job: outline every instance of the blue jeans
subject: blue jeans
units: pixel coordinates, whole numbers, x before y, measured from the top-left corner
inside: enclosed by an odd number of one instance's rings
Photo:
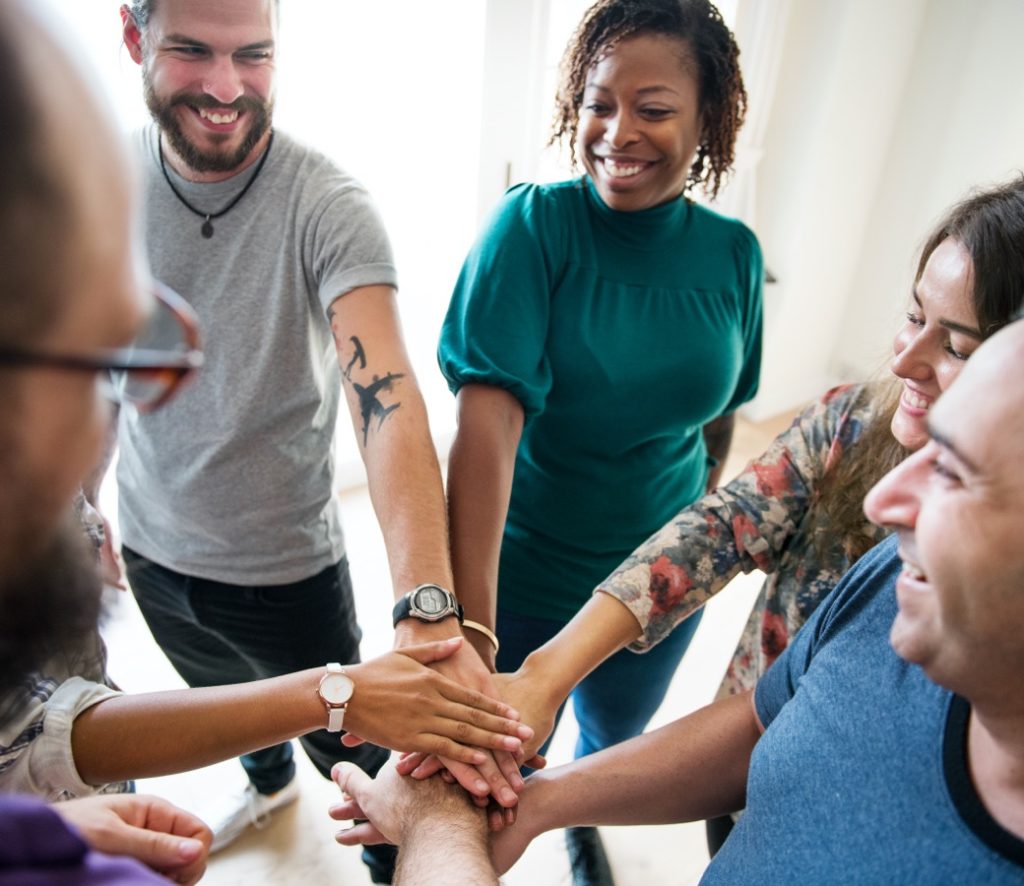
[[[276,676],[333,662],[358,663],[361,632],[355,618],[351,581],[346,558],[305,580],[278,586],[238,586],[187,576],[150,561],[126,547],[123,552],[128,580],[142,613],[156,641],[187,684],[192,687],[239,683]],[[317,769],[328,779],[333,763],[348,759],[374,774],[388,757],[387,750],[368,744],[352,749],[343,747],[338,736],[321,729],[298,739]],[[290,741],[241,756],[240,761],[254,787],[261,793],[274,793],[293,779],[295,767]]]
[[[647,653],[639,654],[623,649],[606,660],[578,685],[571,695],[580,733],[575,750],[575,758],[581,757],[641,734],[663,700],[670,682],[698,626],[703,612],[702,608],[684,621],[667,637]],[[497,633],[501,642],[496,664],[500,673],[516,670],[528,654],[549,640],[565,625],[559,622],[522,615],[499,608],[497,615]],[[562,713],[564,704],[556,716],[556,727]],[[541,750],[545,753],[550,737]]]

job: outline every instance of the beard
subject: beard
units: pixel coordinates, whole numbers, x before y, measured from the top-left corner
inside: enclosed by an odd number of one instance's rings
[[[178,93],[168,98],[157,96],[145,66],[143,72],[144,96],[149,112],[177,155],[195,172],[232,172],[242,165],[271,127],[274,101],[261,102],[248,96],[242,96],[226,106],[209,96],[200,94]],[[216,109],[228,108],[245,114],[249,121],[249,129],[239,146],[233,150],[218,149],[202,150],[186,136],[176,113],[177,107]]]
[[[22,523],[22,539],[4,539],[4,544],[15,542],[1,557],[7,567],[0,579],[0,698],[22,685],[25,678],[52,658],[78,649],[96,633],[102,605],[102,584],[96,560],[95,549],[88,541],[81,524],[70,512],[50,539],[40,544],[38,532],[32,539],[28,521]]]

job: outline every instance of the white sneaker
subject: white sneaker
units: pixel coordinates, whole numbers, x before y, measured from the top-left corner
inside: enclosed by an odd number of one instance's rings
[[[251,826],[263,830],[270,822],[272,813],[294,802],[299,797],[299,788],[297,778],[293,778],[291,782],[273,794],[260,794],[250,782],[240,794],[233,794],[220,810],[211,815],[208,821],[214,836],[210,851],[212,853],[222,850],[233,842]]]

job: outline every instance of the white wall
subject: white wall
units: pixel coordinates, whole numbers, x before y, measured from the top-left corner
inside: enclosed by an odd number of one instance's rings
[[[1019,48],[1024,29],[1024,3],[1016,0],[793,0],[776,98],[771,113],[758,186],[757,230],[770,265],[781,281],[767,295],[766,345],[761,393],[748,412],[755,418],[773,414],[811,399],[836,381],[863,378],[885,366],[898,317],[907,305],[918,249],[934,219],[970,186],[1001,180],[1024,165],[1024,55]]]
[[[766,335],[761,392],[747,412],[758,418],[771,415],[816,396],[827,387],[832,375],[832,353],[846,309],[845,300],[859,262],[861,244],[870,221],[876,187],[900,109],[927,0],[794,0],[790,9],[775,100],[770,113],[758,179],[756,228],[769,266],[779,280],[766,294]]]
[[[1024,168],[1024,52],[1020,51],[1024,28],[1024,4],[1018,0],[930,0],[897,126],[875,192],[868,229],[852,284],[847,291],[840,335],[835,340],[834,368],[860,377],[880,364],[889,354],[891,334],[908,302],[917,254],[927,232],[944,210],[972,187],[1003,181]]]

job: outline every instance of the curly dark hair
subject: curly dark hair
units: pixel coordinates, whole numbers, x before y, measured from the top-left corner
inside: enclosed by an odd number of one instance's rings
[[[576,143],[579,117],[588,71],[619,42],[635,36],[654,34],[675,38],[685,43],[697,68],[702,138],[686,182],[687,192],[699,184],[711,199],[716,196],[733,164],[737,135],[746,115],[747,97],[739,64],[739,50],[732,33],[725,24],[718,9],[707,0],[598,0],[586,13],[566,48],[561,64],[561,76],[550,143],[567,142],[573,167],[577,166]]]

